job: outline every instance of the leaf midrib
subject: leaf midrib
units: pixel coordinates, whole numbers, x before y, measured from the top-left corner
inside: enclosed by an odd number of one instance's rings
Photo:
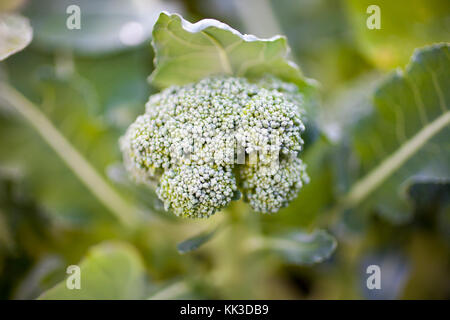
[[[375,168],[365,176],[354,184],[342,201],[342,206],[345,208],[353,207],[357,205],[394,173],[408,160],[420,150],[427,142],[448,125],[450,124],[450,111],[446,111],[434,120],[426,125],[418,132],[397,149],[397,150],[386,158]]]
[[[209,41],[213,44],[217,51],[219,59],[220,60],[223,71],[227,74],[232,74],[233,72],[230,61],[229,61],[227,53],[225,49],[219,41],[213,36],[208,33],[204,30],[200,32],[207,37]]]

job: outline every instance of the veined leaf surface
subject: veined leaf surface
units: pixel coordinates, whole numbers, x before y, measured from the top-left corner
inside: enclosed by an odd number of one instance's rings
[[[401,185],[411,176],[418,175],[450,177],[450,160],[450,111],[448,105],[450,98],[450,75],[450,57],[449,44],[439,44],[416,51],[405,71],[399,70],[390,76],[377,90],[374,97],[374,112],[359,124],[354,136],[354,143],[364,177],[355,183],[345,198],[343,203],[347,208],[362,204],[368,207],[377,204],[378,211],[392,220],[400,222],[408,218],[408,211],[404,202],[397,202],[403,194],[393,194],[392,190],[402,191]]]
[[[162,12],[154,27],[152,43],[155,51],[155,69],[150,78],[153,84],[159,87],[166,87],[172,85],[180,85],[197,81],[208,76],[218,74],[225,74],[250,78],[259,78],[267,74],[271,74],[285,81],[295,83],[301,88],[308,88],[314,83],[310,80],[304,78],[298,66],[288,59],[289,48],[285,36],[275,36],[269,39],[260,39],[252,35],[243,35],[236,30],[221,22],[213,19],[205,19],[193,24],[185,20],[179,15]]]

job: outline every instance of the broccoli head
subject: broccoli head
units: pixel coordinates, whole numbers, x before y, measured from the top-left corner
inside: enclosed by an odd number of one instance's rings
[[[297,87],[274,78],[266,78],[254,84],[243,78],[218,76],[204,79],[198,82],[182,86],[172,86],[150,97],[144,114],[138,117],[120,140],[125,166],[135,179],[155,187],[158,197],[164,202],[165,208],[180,216],[197,217],[208,217],[242,195],[255,211],[266,213],[276,212],[295,198],[304,183],[308,182],[305,165],[299,157],[303,144],[301,134],[304,130],[302,96]]]

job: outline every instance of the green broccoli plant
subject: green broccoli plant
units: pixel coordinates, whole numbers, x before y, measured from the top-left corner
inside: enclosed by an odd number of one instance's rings
[[[438,245],[439,260],[446,247],[441,240],[430,240],[432,224],[440,225],[435,231],[448,239],[450,169],[449,164],[450,111],[448,105],[450,98],[450,43],[440,43],[416,50],[407,67],[395,71],[378,84],[375,92],[365,84],[344,89],[346,98],[324,108],[314,124],[313,82],[303,77],[298,67],[287,59],[288,48],[284,36],[262,39],[242,34],[215,20],[203,20],[195,24],[188,23],[179,16],[162,13],[154,28],[155,69],[150,79],[161,92],[150,97],[146,112],[133,123],[120,141],[126,166],[134,179],[153,186],[167,208],[179,216],[208,217],[242,196],[255,211],[271,213],[292,202],[286,214],[273,217],[245,214],[239,205],[229,209],[227,214],[194,223],[161,219],[156,213],[129,202],[107,182],[46,116],[44,111],[2,79],[0,83],[0,105],[18,113],[33,127],[87,188],[122,224],[117,227],[95,228],[81,235],[89,237],[79,245],[79,232],[68,235],[81,248],[94,241],[119,237],[133,242],[133,247],[126,243],[113,241],[94,246],[80,264],[83,274],[82,290],[70,290],[65,279],[41,295],[42,299],[75,299],[202,298],[202,287],[215,294],[205,293],[205,297],[260,297],[261,288],[271,290],[276,280],[290,270],[287,265],[311,265],[325,260],[336,250],[337,242],[333,235],[318,228],[325,227],[344,239],[337,256],[324,270],[335,270],[345,275],[373,254],[365,252],[373,245],[384,250],[389,242],[405,252],[417,251],[417,236],[404,228],[390,227],[375,219],[373,226],[371,217],[374,212],[396,224],[408,222],[417,231],[426,215],[425,251]],[[14,38],[14,23],[23,21],[23,41],[31,38],[31,30],[24,19],[9,19],[2,15],[0,22],[5,22],[4,44]],[[176,240],[179,253],[184,254],[197,249],[223,231],[199,256],[175,258],[169,246]],[[19,157],[29,153],[29,144],[18,147],[16,138],[8,142],[5,150],[14,145]],[[0,237],[10,250],[9,225],[2,223]],[[0,60],[21,49],[27,42],[20,41],[0,55]],[[24,76],[11,75],[15,84],[27,78],[31,64],[17,70],[27,71]],[[42,161],[30,161],[30,171],[42,171]],[[7,69],[33,56],[27,52],[9,65]],[[79,77],[74,77],[61,92],[74,89]],[[42,285],[26,276],[24,282],[34,283],[32,295]],[[275,253],[279,258],[266,257],[261,251]],[[404,246],[407,238],[413,239],[414,247]],[[26,81],[22,83],[31,93],[34,86]],[[42,203],[61,208],[50,201],[45,196]],[[13,123],[11,138],[20,132]],[[192,231],[200,226],[203,231],[192,236]],[[56,94],[55,106],[65,95]],[[20,294],[22,285],[10,286]],[[78,255],[78,250],[72,250],[69,260]],[[160,283],[147,281],[149,275]],[[322,130],[332,134],[329,140]],[[306,174],[305,162],[311,182]]]
[[[138,117],[120,140],[125,166],[136,180],[155,187],[157,195],[164,203],[165,209],[173,211],[178,216],[201,218],[207,217],[224,208],[233,200],[242,196],[256,212],[274,213],[294,199],[304,184],[309,180],[304,162],[300,158],[303,142],[301,135],[304,130],[305,95],[291,79],[295,79],[303,84],[298,68],[283,57],[287,50],[284,37],[277,37],[267,40],[260,40],[252,36],[244,36],[217,21],[209,20],[205,23],[189,24],[178,16],[162,13],[155,27],[153,43],[156,51],[156,69],[152,80],[167,79],[168,70],[177,70],[177,80],[166,84],[172,84],[161,92],[150,97],[144,114]],[[206,54],[205,63],[212,66],[212,70],[201,73],[197,79],[191,79],[192,72],[187,72],[186,84],[180,83],[179,71],[190,61],[178,64],[176,60],[180,55],[162,58],[161,53],[180,51],[180,47],[183,54],[186,49],[195,51],[186,56]],[[165,34],[173,36],[173,32],[182,32],[185,38],[196,36],[190,43],[179,44],[165,41]],[[287,70],[288,81],[283,81],[284,75],[267,65],[271,61]],[[261,47],[261,51],[254,51],[255,57],[245,55],[256,45]],[[233,56],[230,49],[241,50],[240,55]],[[271,56],[266,61],[264,55],[269,47]],[[216,65],[222,66],[223,70],[217,70]]]

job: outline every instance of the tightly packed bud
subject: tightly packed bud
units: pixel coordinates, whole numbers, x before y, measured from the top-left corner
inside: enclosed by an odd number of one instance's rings
[[[199,217],[199,218],[211,215],[225,206],[230,202],[237,188],[235,179],[231,171],[227,168],[214,168],[207,165],[182,165],[178,168],[168,170],[162,175],[160,184],[157,189],[157,193],[160,198],[165,204],[167,210],[170,206],[176,214],[182,216]]]
[[[294,198],[304,183],[308,181],[304,165],[298,156],[303,144],[301,134],[305,128],[302,119],[302,97],[296,86],[271,78],[264,79],[258,83],[251,83],[244,78],[224,77],[211,77],[189,85],[171,87],[151,97],[146,106],[146,113],[137,118],[120,141],[126,168],[138,181],[156,185],[157,196],[164,202],[165,208],[180,216],[197,217],[207,217],[227,206],[238,193],[237,188],[241,188],[242,193],[254,210],[262,212],[276,212]]]
[[[267,213],[278,211],[279,208],[287,206],[288,203],[295,198],[303,185],[310,180],[306,174],[305,166],[299,158],[290,158],[288,159],[281,159],[278,165],[265,165],[263,164],[249,165],[241,167],[240,176],[242,180],[242,186],[246,199],[255,211]]]

